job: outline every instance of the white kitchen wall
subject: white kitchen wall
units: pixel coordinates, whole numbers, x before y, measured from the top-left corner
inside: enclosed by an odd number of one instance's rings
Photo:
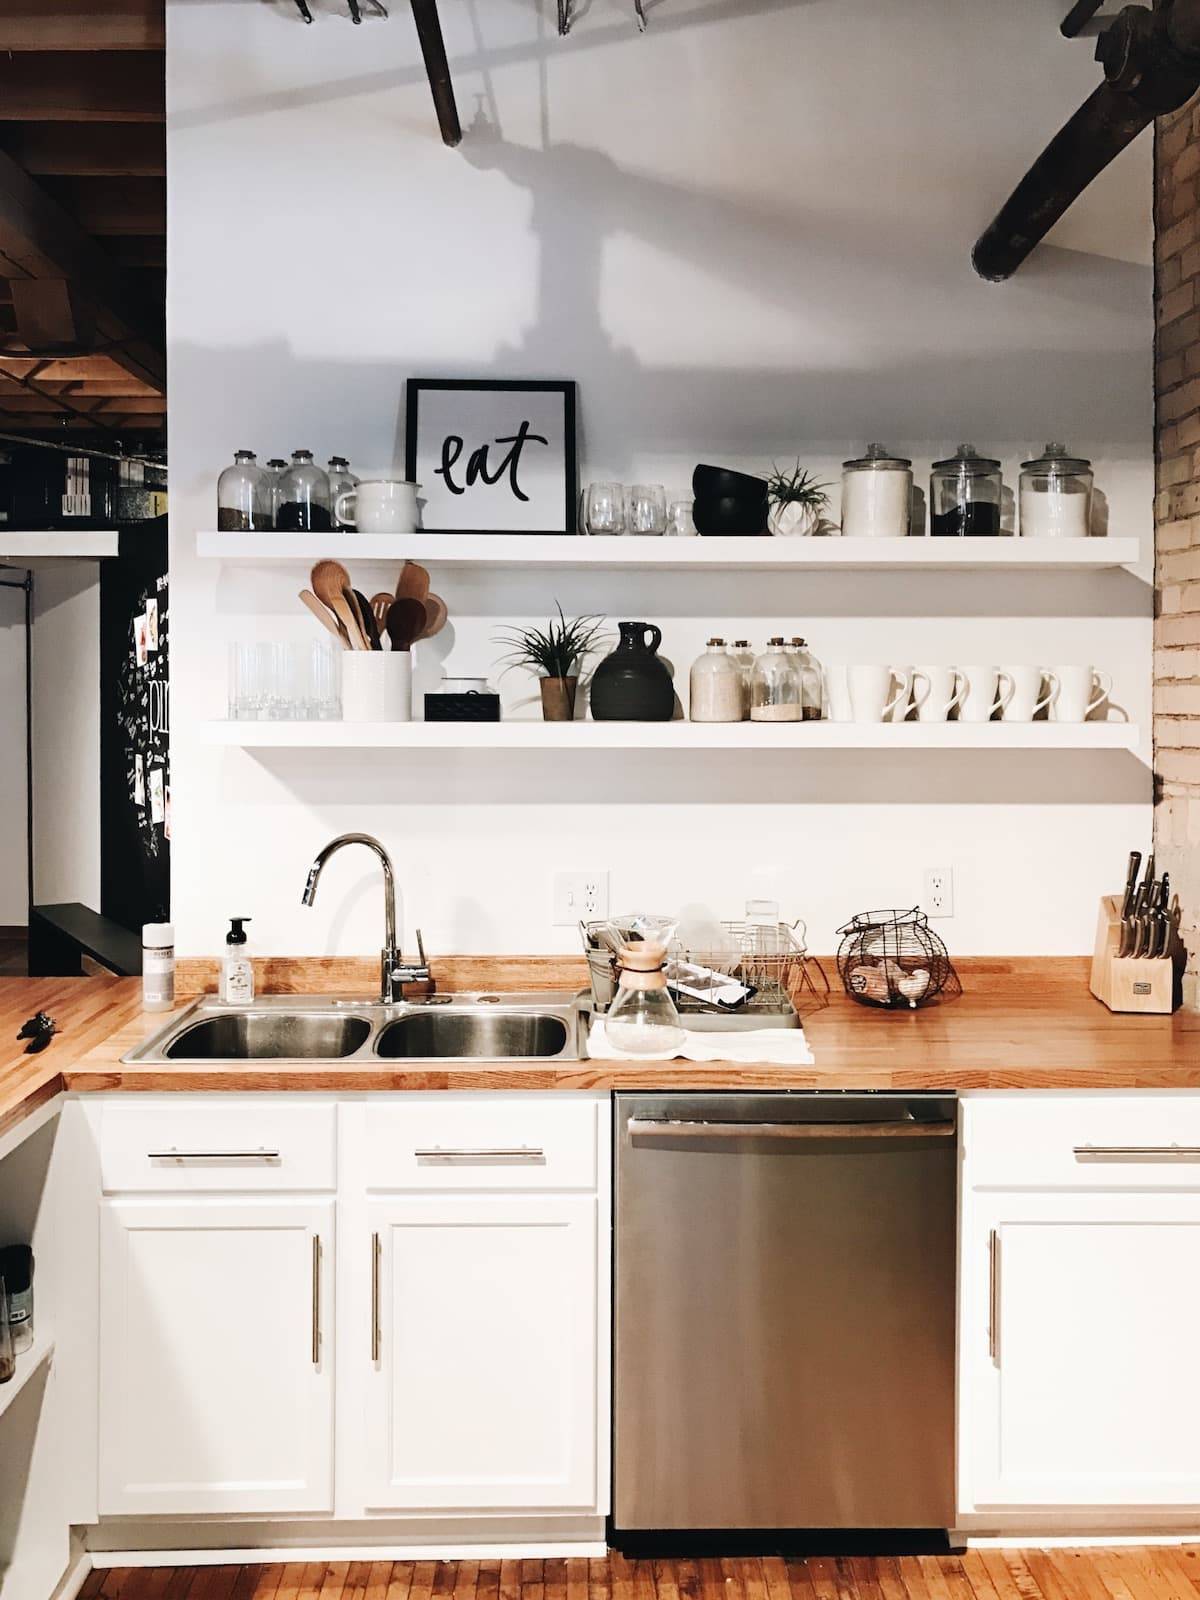
[[[26,925],[28,916],[26,829],[27,813],[25,746],[25,652],[24,597],[20,591],[0,587],[0,746],[5,756],[0,762],[0,817],[5,820],[0,832],[0,927]],[[22,574],[13,570],[7,576],[18,582]]]
[[[1048,136],[1098,81],[1089,43],[1058,38],[1063,0],[656,0],[645,36],[634,32],[632,0],[590,0],[568,40],[555,37],[551,0],[442,0],[441,10],[466,137],[457,152],[441,145],[407,6],[355,29],[329,0],[306,29],[287,0],[168,0],[174,911],[182,953],[217,950],[227,915],[248,914],[260,949],[292,953],[373,952],[382,936],[377,872],[364,852],[330,867],[314,911],[298,907],[307,862],[328,837],[350,826],[378,833],[397,857],[409,936],[420,923],[430,952],[573,949],[575,933],[550,924],[555,869],[609,870],[613,909],[681,909],[691,921],[738,915],[747,896],[770,896],[808,921],[818,950],[854,910],[916,902],[927,865],[954,869],[956,915],[939,926],[958,953],[1077,953],[1090,945],[1097,901],[1150,833],[1148,748],[1134,755],[599,755],[263,753],[208,749],[197,725],[224,714],[226,646],[233,638],[313,636],[296,599],[303,569],[227,567],[195,557],[195,531],[213,525],[215,476],[236,447],[348,453],[360,470],[403,462],[403,380],[412,375],[575,377],[581,389],[581,476],[660,480],[682,493],[697,459],[763,467],[800,456],[829,475],[873,438],[915,455],[919,474],[964,438],[1002,454],[1011,485],[1021,456],[1057,437],[1093,457],[1111,531],[1149,540],[1152,486],[1150,176],[1145,140],[1127,152],[1012,283],[987,286],[971,272],[969,246]],[[1113,673],[1115,713],[1148,723],[1151,596],[1141,575],[991,577],[436,573],[453,620],[423,669],[489,670],[497,628],[553,608],[657,620],[682,678],[707,636],[804,631],[822,660],[1095,662]],[[355,567],[368,594],[390,574]],[[506,678],[510,704],[531,687]]]

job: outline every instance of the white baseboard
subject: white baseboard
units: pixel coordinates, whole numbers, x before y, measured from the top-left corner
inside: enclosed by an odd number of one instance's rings
[[[1151,1529],[1139,1532],[1071,1534],[1049,1536],[1040,1533],[1014,1534],[968,1534],[967,1539],[968,1548],[1005,1548],[1028,1549],[1090,1548],[1177,1546],[1196,1543],[1200,1537],[1197,1531],[1167,1533]]]
[[[49,1600],[75,1600],[93,1568],[93,1562],[89,1553],[84,1551],[76,1555],[64,1576]]]
[[[138,1550],[97,1552],[89,1557],[89,1566],[101,1570],[130,1567],[183,1567],[216,1565],[275,1565],[285,1562],[311,1563],[339,1561],[440,1561],[581,1558],[604,1558],[609,1554],[605,1542],[589,1543],[546,1543],[522,1545],[448,1544],[421,1546],[400,1545],[281,1547],[274,1548]]]

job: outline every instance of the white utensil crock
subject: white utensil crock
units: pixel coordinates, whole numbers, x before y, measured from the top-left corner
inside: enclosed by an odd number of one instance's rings
[[[342,720],[348,722],[407,722],[411,720],[412,694],[412,657],[410,651],[345,651],[342,656]]]

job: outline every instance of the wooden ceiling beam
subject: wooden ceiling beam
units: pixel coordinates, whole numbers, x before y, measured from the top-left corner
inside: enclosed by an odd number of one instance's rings
[[[91,123],[77,126],[66,122],[13,124],[6,127],[0,119],[0,146],[26,171],[36,177],[51,176],[166,177],[165,128],[160,125],[129,123]]]
[[[85,291],[96,312],[96,331],[103,340],[121,344],[110,352],[119,365],[159,390],[165,389],[165,353],[161,335],[141,297],[130,286],[124,270],[95,241],[8,156],[0,155],[0,251],[16,268],[20,276],[68,278]]]
[[[158,54],[110,52],[82,53],[60,52],[26,55],[0,55],[0,121],[36,121],[155,123],[165,119],[164,58]]]
[[[163,0],[6,0],[0,15],[0,51],[27,52],[54,50],[75,52],[92,51],[162,51],[165,47],[165,11]]]

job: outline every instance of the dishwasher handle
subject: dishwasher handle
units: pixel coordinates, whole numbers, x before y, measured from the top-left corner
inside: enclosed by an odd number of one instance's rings
[[[944,1140],[953,1139],[958,1132],[955,1120],[921,1121],[911,1118],[857,1122],[749,1122],[664,1119],[631,1117],[626,1125],[631,1138],[650,1137],[665,1140],[731,1139],[748,1137],[797,1141],[883,1139],[890,1138]]]

